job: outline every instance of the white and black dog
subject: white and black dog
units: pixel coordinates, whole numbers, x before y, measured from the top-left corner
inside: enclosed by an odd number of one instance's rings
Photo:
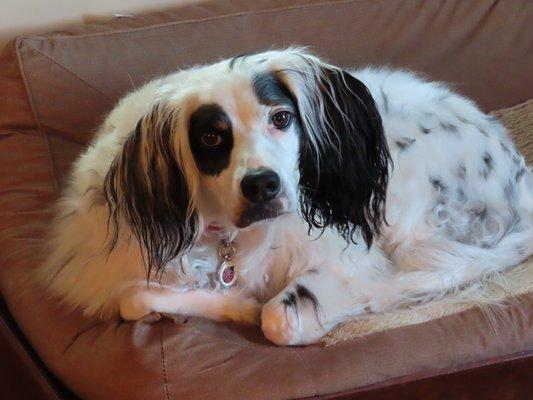
[[[67,304],[89,315],[108,318],[119,313],[126,320],[138,320],[150,312],[187,314],[221,320],[260,322],[265,336],[278,345],[314,343],[341,321],[361,314],[384,311],[414,301],[427,300],[517,264],[533,253],[533,174],[499,122],[481,112],[474,103],[454,93],[443,84],[427,82],[409,72],[370,68],[346,72],[323,61],[299,47],[244,56],[182,71],[155,80],[125,97],[107,118],[90,146],[76,163],[67,188],[59,204],[47,261],[39,270],[38,279]],[[170,285],[146,279],[173,271],[176,280]]]

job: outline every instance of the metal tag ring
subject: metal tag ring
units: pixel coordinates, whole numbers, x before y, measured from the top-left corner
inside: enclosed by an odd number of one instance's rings
[[[222,244],[218,247],[217,251],[219,256],[223,258],[227,259],[231,258],[234,254],[235,253],[235,249],[232,245],[228,244]]]

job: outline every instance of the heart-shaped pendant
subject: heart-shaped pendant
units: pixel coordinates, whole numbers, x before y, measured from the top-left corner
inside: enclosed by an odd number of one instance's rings
[[[218,271],[218,280],[223,287],[228,288],[234,285],[237,278],[237,273],[236,275],[235,267],[232,261],[226,258],[221,264]]]

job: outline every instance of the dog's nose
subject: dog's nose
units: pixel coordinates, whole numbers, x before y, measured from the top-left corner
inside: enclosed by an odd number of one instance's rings
[[[272,170],[262,170],[249,173],[244,176],[241,182],[241,187],[243,195],[246,199],[252,203],[257,203],[269,201],[276,197],[280,190],[280,179],[277,173]]]

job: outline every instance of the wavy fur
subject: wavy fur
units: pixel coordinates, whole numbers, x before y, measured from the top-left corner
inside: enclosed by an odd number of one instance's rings
[[[299,47],[244,56],[178,72],[150,82],[125,97],[109,115],[92,143],[76,162],[53,224],[47,260],[36,272],[36,279],[67,306],[83,311],[88,317],[138,319],[151,312],[176,313],[261,324],[264,334],[276,344],[290,345],[311,343],[348,318],[439,298],[518,264],[533,253],[533,174],[499,122],[486,116],[469,100],[453,92],[441,83],[427,82],[410,72],[371,68],[344,72]],[[236,249],[232,257],[238,276],[236,285],[226,291],[216,278],[221,259],[216,250],[226,240]],[[241,181],[259,191],[268,184],[253,181],[260,176],[276,177],[276,196],[243,196]],[[165,274],[166,285],[146,280],[152,270]]]

